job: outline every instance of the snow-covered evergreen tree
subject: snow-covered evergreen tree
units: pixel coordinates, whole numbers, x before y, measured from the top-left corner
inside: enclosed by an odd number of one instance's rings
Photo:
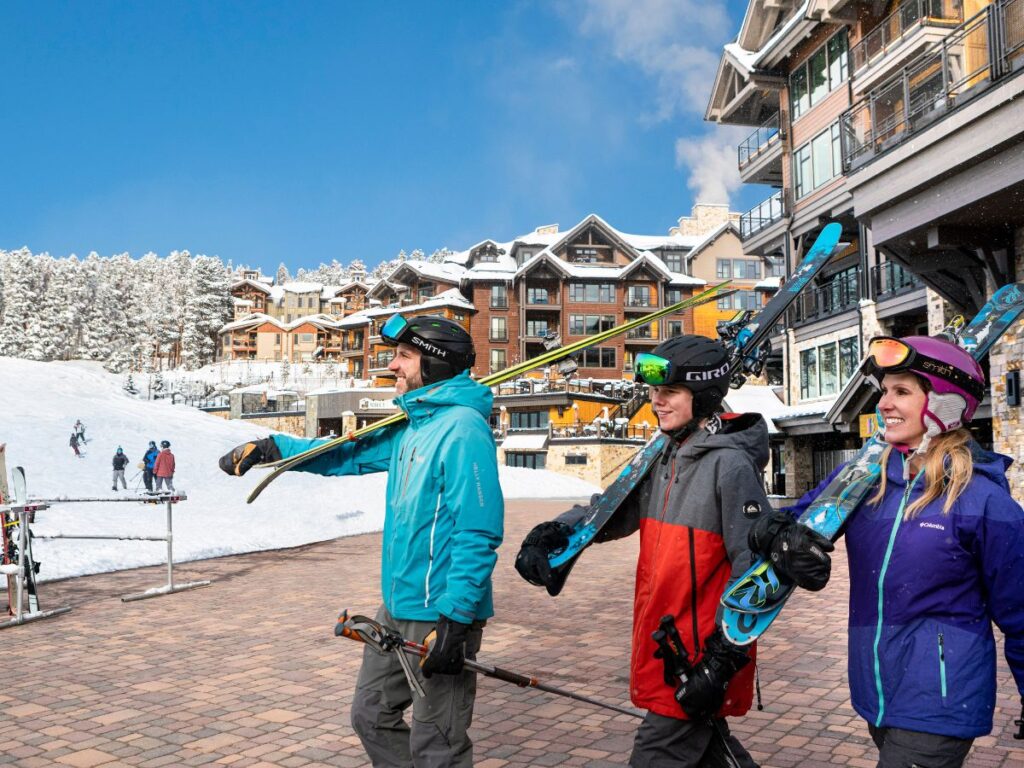
[[[275,282],[278,285],[283,285],[291,281],[288,269],[282,261],[276,271]]]
[[[40,298],[40,290],[37,272],[36,261],[27,248],[7,253],[3,266],[3,302],[4,312],[0,320],[0,355],[22,356],[30,341],[29,327]]]
[[[214,360],[216,350],[217,332],[231,317],[231,306],[228,275],[219,260],[198,255],[192,262],[183,312],[184,324],[182,339],[182,361],[187,368],[194,369]]]

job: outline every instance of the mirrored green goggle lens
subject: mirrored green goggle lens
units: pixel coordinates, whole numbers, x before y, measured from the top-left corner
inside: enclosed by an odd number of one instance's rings
[[[385,322],[381,329],[381,335],[384,339],[393,343],[397,343],[400,336],[408,325],[407,320],[399,314],[395,314]]]
[[[660,385],[668,381],[671,371],[671,364],[669,360],[650,353],[639,353],[634,362],[635,379],[650,385]]]

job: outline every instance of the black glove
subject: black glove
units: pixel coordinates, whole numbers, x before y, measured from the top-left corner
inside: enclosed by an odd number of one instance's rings
[[[425,678],[429,679],[433,674],[454,675],[462,672],[465,660],[465,646],[470,626],[453,620],[442,614],[439,618],[435,627],[422,642],[428,649],[427,655],[420,659],[420,667]]]
[[[268,437],[240,445],[220,458],[219,467],[226,473],[232,475],[244,475],[253,465],[280,460],[282,456],[273,438]]]
[[[524,539],[515,562],[515,568],[526,581],[537,586],[547,586],[550,578],[550,569],[549,558],[551,554],[565,548],[568,544],[572,530],[570,526],[558,521],[549,521],[535,526]]]
[[[834,544],[823,536],[796,521],[785,512],[778,511],[757,520],[748,533],[748,544],[752,552],[768,558],[779,573],[803,588],[812,591],[818,591],[824,588],[830,578],[831,558],[827,553],[834,551]]]
[[[700,721],[714,716],[724,702],[725,692],[732,677],[750,661],[746,651],[728,642],[723,636],[720,629],[716,629],[714,633],[706,640],[704,653],[700,661],[693,667],[686,683],[680,683],[675,692],[675,698],[683,710],[691,720]]]

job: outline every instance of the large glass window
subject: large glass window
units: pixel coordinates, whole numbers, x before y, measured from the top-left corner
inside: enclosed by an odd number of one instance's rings
[[[683,334],[683,325],[682,321],[668,320],[667,323],[667,337],[669,338]]]
[[[663,259],[668,270],[672,272],[680,273],[684,273],[684,255],[677,253],[668,253],[664,255]]]
[[[841,30],[813,53],[807,60],[791,73],[789,82],[790,100],[792,119],[795,120],[804,114],[849,77],[848,56],[848,44],[845,30]]]
[[[729,259],[716,259],[716,277],[719,279],[730,279],[732,276],[732,261]]]
[[[570,301],[576,302],[599,303],[613,303],[615,300],[615,287],[614,283],[570,283],[569,289]]]
[[[510,429],[539,429],[546,428],[549,423],[549,413],[546,411],[530,411],[526,412],[510,412]]]
[[[738,260],[733,260],[733,277],[740,279],[759,279],[761,276],[761,266],[760,262],[752,260]]]
[[[805,145],[794,151],[793,159],[794,173],[794,190],[796,198],[801,198],[813,189],[811,175],[811,155],[809,145]]]
[[[615,325],[615,317],[612,315],[580,315],[574,314],[569,316],[569,335],[588,335],[613,328]]]
[[[856,372],[860,361],[859,348],[859,341],[857,337],[852,337],[838,341],[839,357],[840,388],[844,387],[849,380]]]
[[[503,316],[501,317],[492,317],[490,320],[490,340],[495,341],[504,341],[508,339],[507,330],[507,319]]]
[[[505,456],[506,462],[506,466],[513,467],[521,467],[535,469],[544,469],[546,465],[546,453],[506,452]]]
[[[549,304],[549,298],[547,289],[542,287],[529,287],[527,290],[527,304]]]
[[[548,320],[544,319],[540,319],[536,320],[526,320],[526,337],[543,337],[547,335],[548,329]]]
[[[593,368],[614,368],[616,364],[616,356],[614,348],[591,348],[584,350],[582,367]]]
[[[665,288],[665,300],[667,305],[670,305],[678,303],[683,300],[683,293],[682,289],[676,288]]]
[[[817,349],[811,349],[800,352],[800,395],[801,399],[816,398],[818,394]]]
[[[629,286],[627,290],[627,306],[634,307],[647,307],[651,306],[651,294],[649,286]]]
[[[837,348],[834,343],[819,347],[818,352],[819,382],[819,392],[820,396],[835,395],[838,390],[838,371]]]
[[[506,350],[502,349],[492,349],[490,352],[490,370],[493,372],[499,371],[507,367],[507,363]]]
[[[837,122],[794,151],[793,159],[795,196],[799,199],[837,177],[842,172],[839,122]]]
[[[507,289],[505,285],[492,285],[490,295],[490,306],[497,308],[504,308],[508,306]]]

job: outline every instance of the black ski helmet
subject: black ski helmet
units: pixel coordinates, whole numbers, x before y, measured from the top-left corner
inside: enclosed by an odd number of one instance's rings
[[[160,447],[166,449],[170,448],[170,444],[168,440],[164,440],[160,442]]]
[[[717,341],[701,335],[686,334],[673,337],[659,344],[650,355],[668,362],[659,368],[660,376],[650,372],[645,376],[642,355],[637,356],[635,380],[652,385],[680,385],[686,387],[693,395],[693,415],[696,420],[712,416],[720,407],[729,387],[730,371],[730,357],[725,348]]]
[[[424,385],[434,384],[453,377],[475,364],[475,353],[472,339],[467,331],[458,323],[438,315],[425,315],[408,318],[395,314],[381,328],[381,336],[386,343],[396,346],[400,343],[409,344],[421,352],[421,375]]]

